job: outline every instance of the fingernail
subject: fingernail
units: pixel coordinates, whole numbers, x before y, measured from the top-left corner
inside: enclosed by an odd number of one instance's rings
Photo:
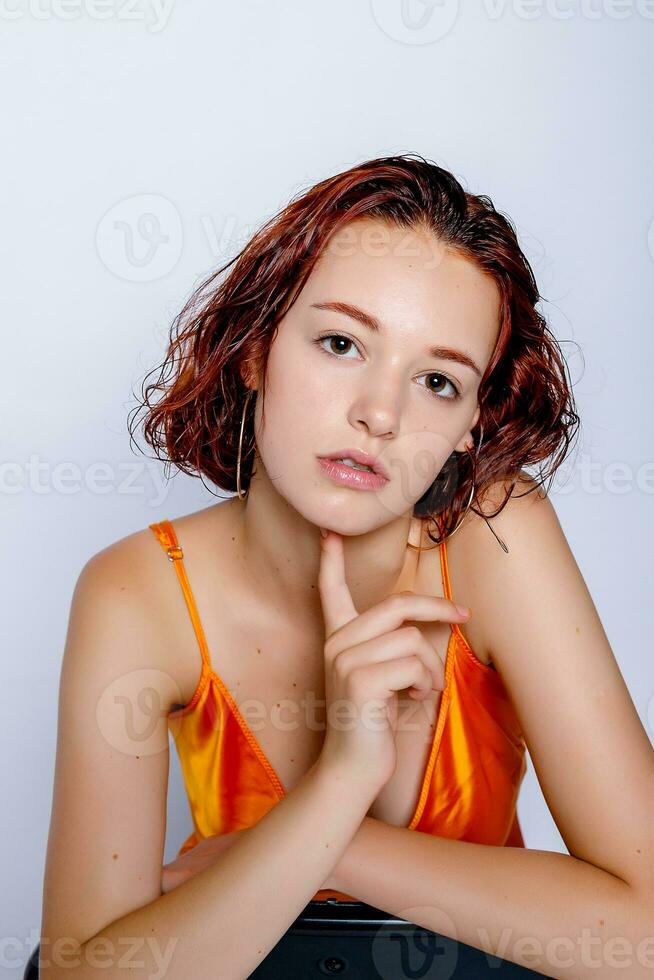
[[[462,605],[460,605],[456,604],[456,607],[460,614],[466,616],[470,614],[470,610],[469,608]]]
[[[328,531],[322,527],[319,528],[319,529],[322,537],[325,538],[327,537]]]

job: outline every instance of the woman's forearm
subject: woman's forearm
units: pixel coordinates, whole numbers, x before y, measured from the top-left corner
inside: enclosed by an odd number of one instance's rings
[[[211,865],[167,894],[111,923],[73,952],[70,946],[55,957],[43,937],[40,956],[52,965],[42,969],[42,980],[124,980],[126,967],[131,979],[212,980],[218,975],[225,980],[240,980],[254,971],[325,882],[355,834],[376,792],[320,765],[319,759],[295,788]]]
[[[570,854],[518,847],[503,847],[437,836],[390,825],[366,816],[334,873],[335,887],[388,913],[493,955],[560,980],[600,980],[621,975],[630,980],[651,980],[654,976],[654,898],[649,890],[634,887],[615,875]]]

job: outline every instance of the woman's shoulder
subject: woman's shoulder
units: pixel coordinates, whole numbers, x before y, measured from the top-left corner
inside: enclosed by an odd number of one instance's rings
[[[512,522],[522,517],[531,505],[540,500],[541,506],[552,510],[552,505],[543,488],[532,476],[522,469],[517,475],[507,479],[499,479],[487,486],[475,501],[475,510],[469,509],[466,513],[456,538],[452,537],[452,547],[472,558],[481,548],[485,548],[495,540],[495,547],[490,549],[493,554],[506,553],[493,533],[502,538],[501,532],[509,533]],[[481,511],[486,518],[475,511]]]
[[[165,608],[165,602],[156,602],[160,591],[156,586],[175,578],[169,574],[170,567],[167,555],[154,531],[154,526],[169,519],[178,540],[190,538],[208,540],[212,533],[217,533],[219,518],[226,512],[228,500],[172,519],[160,517],[107,545],[89,558],[83,570],[85,574],[93,573],[97,578],[120,585],[121,590],[132,589],[151,598],[154,605]]]
[[[188,683],[188,665],[180,655],[180,650],[188,646],[188,614],[183,593],[173,567],[152,528],[149,524],[110,543],[91,556],[81,570],[75,588],[74,601],[76,606],[83,605],[93,616],[93,609],[107,621],[116,623],[116,635],[132,634],[138,647],[134,654],[141,667],[165,672],[179,691],[184,691]],[[209,507],[174,519],[173,525],[180,539],[207,540],[209,526],[214,520]],[[161,517],[149,523],[159,523]]]
[[[453,599],[469,607],[472,613],[463,630],[471,646],[486,663],[491,659],[491,647],[492,623],[487,621],[495,605],[493,593],[502,577],[498,573],[500,564],[510,560],[513,531],[519,522],[529,521],[531,513],[544,508],[554,513],[551,502],[540,485],[524,470],[510,480],[498,480],[484,490],[478,509],[487,516],[487,520],[472,510],[468,511],[459,529],[446,544],[446,548]],[[510,490],[510,495],[504,505],[505,496]],[[503,505],[496,517],[491,516]]]

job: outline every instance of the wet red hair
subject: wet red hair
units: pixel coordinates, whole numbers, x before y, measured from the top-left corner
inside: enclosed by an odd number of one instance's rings
[[[377,219],[403,229],[427,230],[451,250],[471,261],[495,282],[500,292],[499,336],[478,390],[483,441],[479,453],[453,453],[432,485],[414,507],[414,516],[434,519],[441,535],[429,535],[437,542],[453,530],[465,510],[474,484],[473,512],[488,487],[505,480],[505,497],[492,517],[504,507],[525,467],[539,466],[538,478],[527,492],[534,492],[563,463],[579,423],[564,357],[542,314],[535,309],[540,297],[531,266],[519,246],[514,227],[487,196],[467,193],[452,174],[415,153],[369,160],[322,181],[297,196],[257,232],[233,259],[201,281],[172,323],[168,349],[155,382],[143,385],[142,399],[135,412],[146,409],[142,433],[157,457],[189,474],[204,477],[226,492],[236,492],[236,460],[244,400],[248,392],[242,377],[261,371],[264,401],[266,360],[279,323],[301,290],[330,237],[357,218]],[[252,473],[255,450],[253,425],[254,399],[250,399],[244,429],[240,487],[247,489]],[[130,412],[130,437],[136,420]]]

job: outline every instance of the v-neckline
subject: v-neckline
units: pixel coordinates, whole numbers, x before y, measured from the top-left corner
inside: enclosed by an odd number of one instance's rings
[[[280,801],[288,795],[280,778],[240,710],[231,692],[213,666],[214,661],[208,646],[195,600],[186,572],[183,549],[180,545],[173,522],[167,519],[157,524],[149,525],[157,533],[165,549],[166,545],[160,535],[159,529],[163,530],[168,544],[167,553],[176,570],[185,595],[202,654],[202,671],[196,690],[188,704],[168,714],[168,719],[173,722],[191,713],[197,704],[211,678],[215,681],[237,723],[263,769],[267,774]],[[450,624],[444,671],[444,685],[441,695],[431,747],[423,773],[416,805],[410,823],[403,829],[414,829],[419,822],[423,811],[429,786],[439,749],[450,702],[453,670],[456,653],[456,629]],[[439,542],[438,547],[444,596],[450,599],[450,586],[444,542]]]
[[[444,674],[444,683],[439,704],[432,743],[420,784],[420,789],[412,817],[404,829],[414,829],[421,817],[429,784],[435,764],[449,705],[453,670],[455,635],[451,628],[447,646]],[[215,680],[232,714],[236,720],[242,732],[271,781],[280,801],[287,796],[287,792],[278,774],[240,710],[232,694],[213,666],[208,669],[208,675]]]

